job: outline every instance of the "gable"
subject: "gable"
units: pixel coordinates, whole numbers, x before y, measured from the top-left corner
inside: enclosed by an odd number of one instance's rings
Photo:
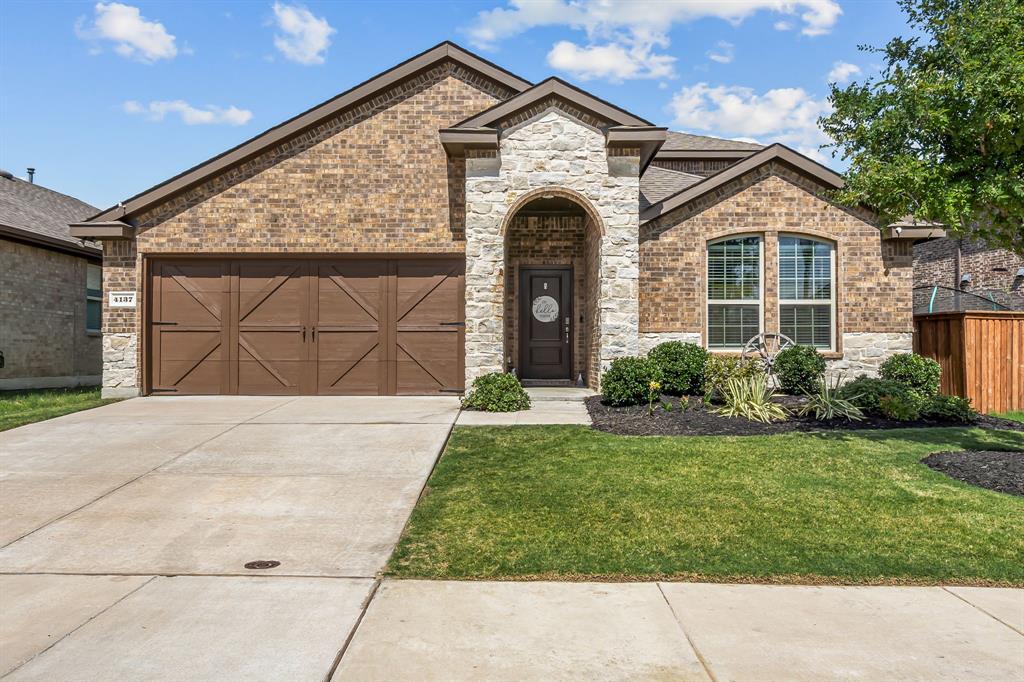
[[[482,90],[456,66],[444,63],[377,96],[372,102],[349,110],[286,142],[135,215],[140,252],[209,250],[211,243],[226,251],[317,250],[373,251],[414,250],[457,251],[464,247],[464,163],[449,161],[437,138],[437,129],[497,101],[496,93]]]
[[[773,144],[727,167],[723,170],[662,199],[644,210],[641,216],[642,222],[651,221],[676,210],[687,209],[688,205],[704,198],[709,195],[713,197],[723,193],[728,185],[734,185],[746,175],[758,172],[770,167],[786,167],[805,180],[821,189],[840,189],[844,184],[842,177],[830,169],[795,151],[781,144]]]
[[[528,82],[476,56],[449,42],[444,42],[341,94],[231,149],[92,217],[89,221],[131,220],[134,216],[258,157],[267,155],[277,148],[286,148],[298,138],[317,134],[319,128],[339,119],[350,118],[353,110],[371,113],[379,109],[395,90],[407,89],[409,80],[423,80],[424,76],[445,68],[492,97],[485,107],[512,96],[531,86]],[[468,108],[460,115],[467,116],[472,110]]]

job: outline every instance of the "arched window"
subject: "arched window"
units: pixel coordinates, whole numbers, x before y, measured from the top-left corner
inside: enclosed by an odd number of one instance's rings
[[[762,314],[762,238],[755,235],[748,235],[728,238],[707,243],[707,347],[715,349],[741,349],[748,340],[761,332]]]
[[[779,331],[799,344],[812,346],[822,349],[834,349],[835,308],[835,249],[831,243],[802,236],[780,235],[778,246],[779,262]]]

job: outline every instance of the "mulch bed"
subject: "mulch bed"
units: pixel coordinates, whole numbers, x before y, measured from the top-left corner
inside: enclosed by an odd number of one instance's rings
[[[986,451],[966,450],[933,453],[921,460],[927,466],[962,482],[992,490],[1018,496],[1024,496],[1024,451]]]
[[[723,417],[715,412],[716,406],[708,408],[699,397],[679,398],[664,396],[664,400],[671,402],[673,410],[667,411],[656,404],[654,414],[649,415],[647,405],[623,407],[613,407],[602,404],[600,396],[586,398],[586,405],[595,429],[619,435],[726,435],[730,436],[763,435],[794,432],[811,432],[880,429],[965,426],[974,426],[992,429],[1024,431],[1024,424],[1013,421],[980,414],[972,424],[921,419],[913,421],[896,421],[880,417],[867,416],[861,421],[836,420],[828,422],[817,421],[812,417],[798,417],[795,413],[803,399],[789,396],[780,397],[778,401],[793,413],[786,421],[766,424],[739,418]],[[686,409],[680,409],[680,404],[686,404]]]

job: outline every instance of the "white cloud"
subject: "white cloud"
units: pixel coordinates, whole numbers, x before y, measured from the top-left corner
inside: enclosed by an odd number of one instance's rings
[[[792,30],[793,26],[790,22],[784,20],[780,20],[773,23],[773,28],[778,31],[787,31]]]
[[[759,11],[770,11],[800,18],[803,22],[802,33],[813,36],[827,33],[839,18],[841,10],[836,0],[733,0],[727,3],[716,0],[509,0],[506,6],[480,12],[467,31],[471,43],[485,49],[494,48],[500,41],[537,27],[564,26],[586,33],[586,42],[559,41],[553,48],[548,60],[567,64],[573,68],[559,67],[583,77],[604,77],[616,79],[661,77],[652,74],[672,73],[674,58],[662,52],[670,43],[668,36],[674,24],[685,23],[708,17],[716,17],[735,25]],[[614,67],[606,63],[613,54],[629,63],[624,66]],[[715,51],[716,55],[727,57],[726,53]]]
[[[674,124],[688,130],[703,131],[735,139],[754,140],[763,143],[782,142],[813,158],[823,161],[824,157],[817,147],[830,141],[817,125],[817,118],[832,111],[827,99],[816,99],[801,88],[775,88],[758,95],[753,89],[739,86],[710,86],[704,82],[679,90],[673,97],[669,106],[674,118]]]
[[[130,100],[123,103],[122,108],[125,113],[136,115],[146,115],[150,121],[163,121],[168,114],[177,114],[186,125],[201,125],[222,124],[240,126],[249,122],[253,115],[251,111],[238,108],[234,106],[222,107],[211,105],[207,105],[201,108],[194,107],[183,100],[163,101],[151,101],[147,106],[135,100]]]
[[[75,28],[77,34],[81,39],[95,42],[106,40],[114,43],[114,51],[122,56],[151,64],[157,60],[174,58],[179,52],[175,42],[175,36],[171,35],[160,22],[147,20],[136,7],[115,2],[107,3],[99,2],[94,6],[95,14],[92,25],[86,26],[85,17],[79,18]],[[99,48],[95,45],[89,53],[99,53]]]
[[[848,82],[854,76],[861,73],[861,68],[853,64],[837,60],[834,64],[827,77],[828,81],[840,84]]]
[[[594,45],[580,47],[570,41],[560,41],[554,45],[547,57],[548,64],[556,69],[571,73],[583,80],[602,78],[615,82],[631,79],[648,78],[652,79],[670,77],[673,73],[674,57],[663,55],[653,55],[650,50],[642,47],[629,47],[618,44]]]
[[[307,9],[299,5],[287,5],[275,2],[273,6],[276,26],[282,33],[274,36],[274,45],[287,59],[304,65],[322,64],[325,60],[325,54],[331,43],[331,37],[336,31],[325,19],[316,17]]]
[[[734,59],[734,45],[724,40],[718,42],[716,46],[718,50],[711,50],[706,53],[709,59],[716,62],[726,64],[731,63]]]

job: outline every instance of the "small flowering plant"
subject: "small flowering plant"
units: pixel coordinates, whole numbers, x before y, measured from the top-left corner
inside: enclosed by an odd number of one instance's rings
[[[657,381],[651,381],[648,386],[648,393],[649,415],[653,416],[654,407],[653,406],[655,398],[661,397],[660,396],[661,383]]]

